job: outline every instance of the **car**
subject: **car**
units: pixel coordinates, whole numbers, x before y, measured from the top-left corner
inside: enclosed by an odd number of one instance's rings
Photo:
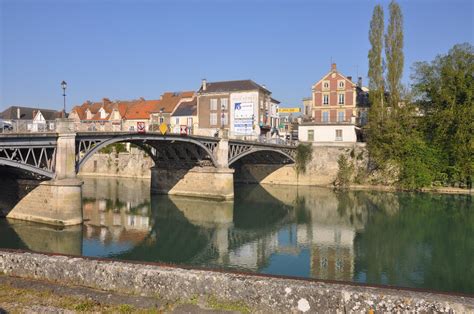
[[[13,130],[13,125],[10,123],[4,120],[0,119],[0,132],[10,131]]]

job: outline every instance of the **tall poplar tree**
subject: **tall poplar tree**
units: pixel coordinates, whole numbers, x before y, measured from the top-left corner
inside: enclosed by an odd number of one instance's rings
[[[389,105],[395,110],[396,110],[401,99],[400,92],[402,88],[401,84],[401,80],[403,72],[404,61],[403,46],[403,18],[400,6],[396,2],[392,0],[389,6],[389,10],[390,14],[388,27],[385,36],[385,50],[387,66],[387,77],[386,75],[387,90],[389,93]]]
[[[378,166],[382,162],[384,153],[381,144],[384,140],[383,124],[384,108],[383,104],[384,92],[383,61],[382,53],[383,49],[384,17],[383,9],[381,5],[376,5],[374,9],[370,24],[369,37],[371,48],[368,54],[369,68],[368,72],[369,84],[369,99],[371,104],[368,115],[368,123],[367,127],[368,137],[368,146],[371,157]]]

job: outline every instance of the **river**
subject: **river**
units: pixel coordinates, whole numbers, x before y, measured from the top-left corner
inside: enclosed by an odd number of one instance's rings
[[[329,189],[313,187],[242,185],[235,185],[235,200],[231,202],[219,202],[170,196],[149,195],[149,180],[106,178],[84,178],[83,201],[84,225],[60,229],[38,224],[0,218],[0,247],[37,251],[150,262],[159,262],[260,273],[418,288],[474,294],[474,206],[470,195],[446,195],[422,193],[396,193],[364,191],[335,192]]]

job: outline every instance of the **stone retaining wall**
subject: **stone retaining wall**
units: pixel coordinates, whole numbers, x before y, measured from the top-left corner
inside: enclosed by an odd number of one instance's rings
[[[78,257],[58,256],[12,251],[0,251],[0,272],[7,275],[89,287],[103,290],[157,297],[172,301],[189,302],[212,299],[219,302],[239,304],[242,308],[255,312],[340,312],[366,312],[371,310],[383,312],[405,311],[416,312],[448,312],[465,313],[474,311],[474,297],[460,296],[405,290],[306,280],[301,280],[243,274],[187,269],[169,266],[101,260]]]

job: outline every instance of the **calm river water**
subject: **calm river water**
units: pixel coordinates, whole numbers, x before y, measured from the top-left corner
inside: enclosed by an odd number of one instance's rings
[[[356,191],[335,193],[330,189],[307,187],[236,185],[234,202],[219,202],[168,196],[149,196],[149,180],[93,178],[85,178],[83,197],[84,225],[58,230],[47,226],[0,218],[0,247],[109,258],[182,264],[214,268],[223,268],[262,273],[432,289],[443,291],[474,293],[474,205],[470,196]]]

